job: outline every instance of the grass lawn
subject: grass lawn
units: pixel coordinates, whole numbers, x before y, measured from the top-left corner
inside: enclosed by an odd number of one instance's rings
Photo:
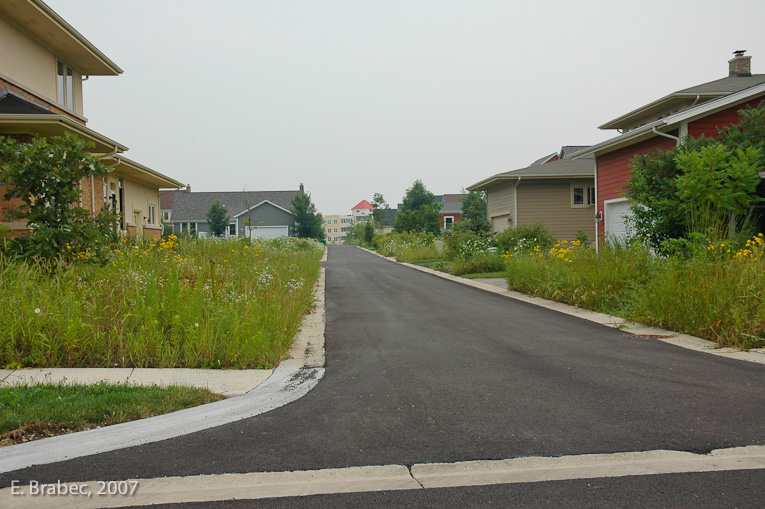
[[[507,271],[502,271],[500,272],[491,272],[468,274],[464,274],[460,277],[467,279],[474,279],[497,278],[507,278]]]
[[[223,399],[224,397],[204,389],[181,386],[162,387],[154,386],[137,386],[126,384],[110,384],[102,382],[94,385],[51,383],[27,386],[13,386],[0,388],[0,446],[12,445],[46,437],[130,421],[167,413]]]

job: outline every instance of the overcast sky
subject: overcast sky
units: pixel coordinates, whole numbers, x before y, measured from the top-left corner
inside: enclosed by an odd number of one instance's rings
[[[304,183],[321,213],[347,213],[353,205],[379,191],[393,207],[417,178],[436,194],[453,193],[496,173],[521,168],[565,145],[589,145],[615,135],[596,126],[676,90],[725,77],[733,50],[749,50],[754,74],[765,72],[765,1],[641,1],[381,0],[45,0],[60,15],[125,71],[120,77],[93,77],[84,84],[84,109],[91,128],[130,147],[126,156],[193,187],[193,191],[287,190]]]

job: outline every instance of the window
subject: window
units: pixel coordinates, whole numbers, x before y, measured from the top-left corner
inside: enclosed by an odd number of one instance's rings
[[[444,216],[444,227],[446,230],[450,229],[453,225],[454,221],[454,217],[452,216]]]
[[[334,233],[337,233],[338,232],[338,228],[334,228]]]
[[[169,211],[164,211],[162,212],[163,218],[163,220],[167,222],[168,220],[169,222],[169,215],[170,215]]]
[[[236,223],[230,223],[228,229],[228,235],[234,237],[236,236]]]
[[[338,224],[338,220],[336,219],[335,218],[333,224]]]
[[[149,203],[148,208],[148,224],[152,225],[156,224],[155,205]]]
[[[595,188],[590,186],[576,185],[572,185],[571,190],[571,207],[587,207],[595,204]]]
[[[327,228],[327,233],[332,233],[332,228]]]
[[[57,62],[57,102],[61,105],[69,109],[74,110],[74,72],[71,67],[59,60]]]

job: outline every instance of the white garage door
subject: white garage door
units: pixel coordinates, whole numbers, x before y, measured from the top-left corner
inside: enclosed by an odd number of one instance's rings
[[[253,238],[272,239],[284,237],[288,237],[288,226],[260,226],[256,227],[248,227],[247,236]]]
[[[626,240],[628,235],[627,226],[625,222],[625,218],[631,216],[630,205],[629,201],[625,200],[610,202],[605,202],[605,227],[607,239],[622,242]]]

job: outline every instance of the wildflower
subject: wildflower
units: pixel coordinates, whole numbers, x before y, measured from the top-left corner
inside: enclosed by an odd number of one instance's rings
[[[39,314],[41,311],[41,309],[39,308],[35,308],[34,312],[37,314]]]
[[[195,325],[194,323],[195,327],[199,327],[199,323],[195,323]]]

